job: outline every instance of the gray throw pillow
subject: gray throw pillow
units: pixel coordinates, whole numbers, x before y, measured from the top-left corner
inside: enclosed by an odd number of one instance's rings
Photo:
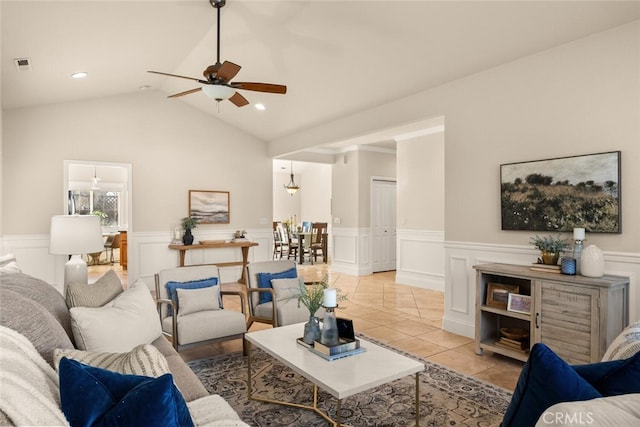
[[[71,283],[67,286],[66,299],[67,306],[70,308],[75,307],[101,307],[112,300],[121,293],[123,292],[123,288],[119,278],[114,270],[109,270],[99,279],[93,284],[75,283]]]
[[[4,276],[0,279],[0,283],[3,289],[10,290],[36,302],[49,312],[62,326],[69,337],[73,340],[70,315],[64,298],[59,291],[45,281],[29,275],[21,273],[8,276]]]
[[[15,292],[0,287],[0,300],[2,300],[2,310],[0,310],[0,324],[16,331],[25,336],[48,363],[53,366],[53,351],[58,348],[73,349],[73,344],[61,325],[43,306],[32,300]]]

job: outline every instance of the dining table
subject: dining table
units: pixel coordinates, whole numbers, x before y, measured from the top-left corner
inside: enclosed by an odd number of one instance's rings
[[[291,233],[296,237],[298,241],[298,250],[299,264],[304,264],[304,256],[305,248],[310,249],[311,243],[312,234],[309,230],[308,232],[302,231],[298,231]]]

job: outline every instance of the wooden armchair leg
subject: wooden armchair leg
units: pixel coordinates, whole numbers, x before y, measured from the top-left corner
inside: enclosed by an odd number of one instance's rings
[[[243,350],[243,356],[247,356],[248,354],[248,345],[244,337],[244,333],[243,336],[242,340]]]

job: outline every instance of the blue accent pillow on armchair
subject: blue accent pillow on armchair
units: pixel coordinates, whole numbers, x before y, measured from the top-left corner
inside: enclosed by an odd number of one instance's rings
[[[512,399],[508,407],[501,425],[503,427],[522,427],[533,426],[546,409],[555,404],[561,402],[589,400],[595,398],[602,397],[601,393],[575,371],[573,367],[565,362],[544,344],[536,343],[531,350],[528,360],[520,374]]]
[[[276,273],[257,273],[258,283],[258,288],[272,288],[271,280],[274,279],[293,278],[297,278],[297,269],[294,267],[290,269],[282,272]],[[265,292],[261,292],[260,297],[259,304],[260,304],[272,301],[271,293]]]
[[[210,278],[185,282],[181,282],[169,281],[165,285],[169,298],[175,302],[177,307],[179,306],[179,302],[177,292],[177,288],[186,289],[198,289],[202,288],[211,287],[218,285],[218,279],[215,277]],[[220,308],[223,308],[221,295],[219,298],[219,304]],[[168,315],[172,315],[171,306],[168,306]]]
[[[126,375],[86,365],[65,357],[60,360],[59,368],[61,408],[66,418],[72,426],[160,426],[193,427],[193,422],[186,403],[174,384],[172,374],[166,374],[156,378],[134,375]]]

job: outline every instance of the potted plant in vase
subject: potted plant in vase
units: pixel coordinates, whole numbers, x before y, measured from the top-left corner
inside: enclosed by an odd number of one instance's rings
[[[318,310],[323,306],[324,298],[324,290],[329,288],[329,284],[328,275],[325,275],[321,281],[312,283],[311,285],[307,285],[302,281],[299,282],[300,292],[298,296],[298,305],[303,304],[309,311],[310,316],[309,321],[305,324],[303,340],[305,343],[311,345],[315,340],[320,338],[320,334],[319,319],[316,315]],[[342,301],[346,300],[346,296],[337,291],[337,301]]]
[[[192,245],[194,238],[190,230],[197,228],[197,219],[193,217],[183,217],[181,224],[185,231],[183,237],[183,243],[186,245]]]
[[[570,248],[569,242],[560,235],[556,236],[545,236],[541,237],[537,235],[530,238],[530,243],[541,252],[541,258],[538,259],[539,263],[550,265],[556,265],[558,261],[561,252]]]

